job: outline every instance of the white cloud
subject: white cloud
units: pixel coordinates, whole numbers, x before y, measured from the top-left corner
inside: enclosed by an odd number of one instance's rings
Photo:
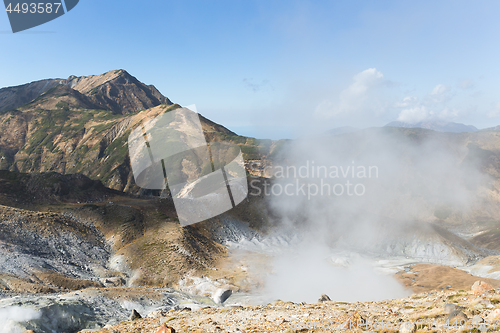
[[[411,123],[415,123],[426,120],[439,119],[447,121],[451,121],[457,118],[462,111],[459,109],[449,106],[449,103],[453,97],[450,87],[443,84],[437,84],[430,93],[429,93],[420,100],[415,97],[409,96],[405,97],[402,101],[395,103],[396,108],[404,108],[399,112],[398,120],[401,121]]]
[[[433,112],[428,110],[428,108],[424,106],[418,106],[411,108],[402,110],[399,115],[397,120],[399,121],[413,124],[427,119],[433,116]]]
[[[434,87],[434,88],[430,94],[430,97],[434,103],[444,103],[450,100],[451,96],[447,93],[449,93],[450,89],[449,87],[443,84],[438,84],[438,85]]]
[[[448,91],[449,91],[449,87],[443,84],[437,84],[439,85],[435,86],[431,93],[431,95],[435,95],[434,96],[438,95],[442,95]]]
[[[395,104],[395,108],[396,107],[404,108],[407,107],[411,105],[414,105],[417,101],[417,97],[411,96],[406,96],[408,97],[404,97],[402,101]]]
[[[472,81],[465,80],[458,86],[453,87],[442,83],[432,86],[424,95],[418,95],[415,91],[407,90],[406,95],[401,95],[402,91],[393,88],[398,86],[390,86],[383,73],[374,68],[369,68],[353,76],[350,85],[336,94],[319,100],[314,113],[320,119],[335,119],[337,123],[350,124],[371,124],[391,121],[395,118],[403,122],[414,123],[429,120],[455,121],[462,116],[474,110],[473,104],[465,107],[463,103],[463,92],[460,88],[468,88],[473,85]],[[500,116],[499,105],[489,116]]]
[[[383,74],[375,68],[372,68],[365,70],[358,74],[353,77],[354,83],[347,89],[342,92],[350,95],[361,95],[365,93],[370,87],[375,85],[383,78]]]
[[[342,114],[351,113],[373,109],[373,105],[381,104],[377,100],[378,96],[373,92],[383,84],[383,74],[375,68],[370,68],[359,73],[353,77],[353,83],[339,94],[338,98],[336,98],[337,102],[334,102],[330,99],[323,100],[315,109],[316,114],[323,117],[331,117]]]

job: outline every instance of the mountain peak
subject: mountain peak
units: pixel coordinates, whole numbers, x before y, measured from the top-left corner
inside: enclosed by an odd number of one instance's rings
[[[123,69],[117,69],[99,75],[83,76],[78,76],[72,75],[65,79],[49,79],[32,82],[24,85],[0,89],[0,112],[19,107],[33,101],[44,93],[58,85],[66,86],[79,92],[87,97],[92,104],[102,109],[111,111],[117,114],[126,114],[149,108],[163,104],[171,105],[172,103],[168,98],[163,95],[152,85],[147,85],[143,83]]]
[[[117,69],[115,70],[111,70],[106,72],[102,74],[96,75],[90,75],[93,77],[104,77],[111,78],[109,77],[117,78],[122,76],[136,79],[135,77],[130,74],[130,73],[123,69]]]
[[[88,77],[82,77],[71,80],[68,83],[72,88],[86,95],[95,103],[106,109],[118,114],[124,114],[131,113],[164,104],[170,105],[173,104],[168,98],[163,95],[152,85],[147,85],[143,83],[123,69],[108,72],[101,75]]]
[[[119,75],[132,76],[132,75],[127,72],[127,71],[123,69],[119,69],[114,71],[113,72]]]

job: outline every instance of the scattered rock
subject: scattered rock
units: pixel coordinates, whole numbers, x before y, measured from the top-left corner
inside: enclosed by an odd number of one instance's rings
[[[148,318],[132,322],[125,321],[109,329],[101,329],[102,333],[129,332],[166,333],[178,331],[197,333],[208,332],[296,332],[312,332],[325,317],[326,312],[337,323],[338,331],[357,332],[366,328],[365,323],[385,322],[391,325],[391,329],[383,331],[407,333],[441,331],[439,326],[447,322],[451,328],[447,332],[468,331],[462,325],[472,326],[474,332],[489,327],[486,323],[500,317],[500,306],[490,309],[483,307],[476,308],[473,303],[484,300],[496,303],[499,295],[488,293],[480,297],[475,296],[471,290],[466,292],[462,291],[441,291],[430,297],[423,293],[399,300],[390,300],[362,303],[327,302],[302,305],[298,303],[278,301],[263,305],[231,307],[205,307],[197,311],[180,311],[180,307],[176,310],[168,311],[160,318]],[[167,310],[171,307],[164,306],[155,310]],[[327,329],[321,331],[334,331]]]
[[[105,286],[106,287],[120,287],[125,285],[126,283],[126,282],[123,278],[119,277],[113,277],[109,278],[104,278],[100,279],[101,284]]]
[[[331,301],[331,300],[328,295],[324,294],[322,294],[318,300],[318,302],[322,302]]]
[[[500,309],[496,309],[494,310],[488,315],[488,319],[500,319]]]
[[[366,322],[364,318],[356,311],[356,312],[349,317],[345,320],[342,322],[345,322],[344,329],[350,329],[357,328],[359,323],[360,324]]]
[[[476,326],[482,323],[484,323],[484,319],[482,317],[478,316],[474,316],[472,320],[472,325]]]
[[[228,289],[224,289],[223,288],[219,289],[213,294],[212,299],[213,299],[215,303],[220,304],[224,303],[232,294],[232,290]]]
[[[406,323],[402,323],[399,330],[400,333],[411,333],[416,332],[416,327],[415,323],[411,322],[404,322]]]
[[[168,316],[168,310],[162,309],[158,310],[153,311],[147,315],[147,318],[153,318],[164,317]]]
[[[175,329],[169,326],[167,326],[164,324],[158,329],[159,330],[155,332],[158,333],[175,333]]]
[[[454,319],[463,319],[466,321],[468,318],[466,314],[459,310],[453,310],[446,319],[451,321]]]
[[[160,319],[160,323],[162,326],[166,326],[167,323],[177,318],[175,317],[171,317],[167,318],[162,318]]]
[[[134,308],[134,311],[133,309],[129,318],[130,321],[133,321],[137,319],[141,319],[142,317]]]
[[[447,303],[444,308],[444,312],[449,314],[456,310],[463,311],[467,308],[466,307],[460,306],[456,304],[451,303]]]
[[[479,297],[475,299],[474,299],[472,303],[470,304],[478,306],[483,306],[491,308],[494,307],[489,299],[484,299]]]
[[[494,289],[491,285],[485,282],[481,281],[477,281],[472,285],[471,290],[475,295],[478,295],[486,293],[486,292]]]
[[[445,304],[444,308],[444,312],[450,314],[452,311],[457,310],[458,306],[455,304],[448,303],[446,304]]]

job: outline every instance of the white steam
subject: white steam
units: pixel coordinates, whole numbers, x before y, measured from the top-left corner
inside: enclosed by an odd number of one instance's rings
[[[41,316],[41,312],[28,308],[23,307],[11,306],[12,307],[0,308],[0,322],[1,324],[0,329],[0,333],[21,333],[25,330],[18,324],[32,320],[39,319]]]
[[[275,258],[273,265],[273,272],[269,275],[266,285],[266,296],[273,300],[280,299],[288,301],[313,303],[317,301],[320,295],[327,294],[331,299],[336,301],[353,302],[361,300],[367,301],[394,298],[405,297],[410,294],[391,276],[376,272],[371,261],[358,256],[339,260],[331,256],[331,250],[320,244],[307,243],[300,246],[292,252],[287,252]]]
[[[433,259],[440,260],[438,251],[413,249],[407,247],[419,247],[425,240],[424,231],[429,223],[436,222],[439,211],[446,211],[449,216],[459,216],[481,201],[479,194],[490,179],[479,170],[478,160],[462,142],[460,137],[428,131],[387,128],[376,128],[343,135],[318,137],[296,141],[286,148],[281,160],[274,166],[275,178],[271,186],[266,188],[273,212],[279,222],[280,228],[295,230],[301,240],[293,249],[275,257],[273,272],[266,281],[267,293],[275,299],[312,302],[325,292],[334,300],[361,301],[403,296],[407,293],[393,277],[380,275],[372,267],[376,259],[399,256],[404,259],[419,251]],[[358,258],[351,259],[348,267],[334,266],[336,252],[359,253]]]

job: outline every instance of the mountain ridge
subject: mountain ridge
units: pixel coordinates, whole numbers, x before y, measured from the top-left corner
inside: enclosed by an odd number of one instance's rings
[[[154,85],[146,85],[123,69],[110,71],[100,75],[80,76],[80,77],[72,75],[66,79],[47,79],[35,81],[22,85],[4,88],[0,89],[0,112],[17,108],[29,103],[56,86],[61,85],[71,88],[86,96],[102,109],[111,111],[118,114],[126,114],[149,108],[163,104],[171,105],[173,103],[159,92]]]
[[[391,127],[414,128],[421,128],[428,129],[440,132],[449,132],[453,133],[474,132],[479,131],[475,126],[452,122],[440,121],[434,120],[436,121],[422,121],[415,123],[410,123],[399,121],[394,121],[389,123],[384,126],[387,127]]]
[[[54,79],[38,81],[27,85],[0,89],[0,105],[4,106],[10,103],[20,104],[27,99],[39,94],[29,102],[0,112],[0,169],[28,173],[39,172],[80,173],[93,179],[102,181],[106,186],[116,190],[137,193],[142,191],[135,184],[128,157],[128,135],[142,121],[152,118],[180,107],[159,93],[154,86],[147,86],[123,70],[105,72],[101,75],[84,77],[71,77],[64,81]],[[274,142],[270,140],[259,140],[240,136],[226,128],[200,115],[200,119],[207,141],[212,142],[226,141],[239,145],[246,160],[260,160],[273,149]]]

